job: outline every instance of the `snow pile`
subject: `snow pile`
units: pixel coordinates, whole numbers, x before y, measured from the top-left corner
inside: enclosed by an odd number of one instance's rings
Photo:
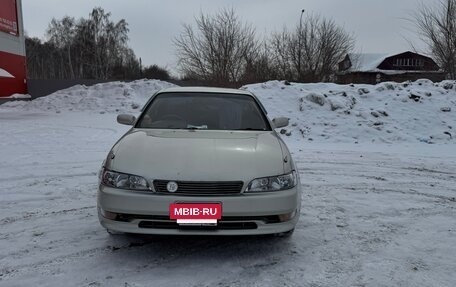
[[[446,143],[456,143],[456,81],[444,81],[440,83],[434,83],[425,79],[414,82],[406,82],[402,83],[386,82],[375,85],[340,85],[329,83],[306,84],[290,83],[275,81],[250,85],[243,87],[258,96],[268,111],[271,118],[278,116],[286,116],[290,118],[291,126],[280,132],[297,140],[353,143],[368,142],[386,143],[407,142]]]
[[[270,119],[277,116],[288,116],[291,120],[291,125],[280,131],[284,136],[293,140],[338,143],[356,143],[367,142],[386,143],[409,142],[440,143],[456,143],[456,81],[445,81],[436,84],[426,79],[405,83],[386,82],[375,85],[339,85],[331,83],[301,84],[276,81],[243,86],[258,96],[269,112]],[[99,113],[137,113],[154,92],[164,88],[176,86],[170,83],[156,80],[140,80],[129,83],[121,82],[104,83],[89,87],[78,85],[29,102],[11,102],[0,106],[0,110],[33,111],[48,111],[54,113],[61,113],[71,111],[84,111]]]
[[[117,82],[103,83],[88,87],[83,85],[77,85],[67,89],[56,92],[48,96],[36,99],[29,102],[10,102],[1,106],[1,108],[16,109],[31,111],[50,111],[59,113],[63,111],[89,111],[103,113],[125,113],[138,111],[155,92],[164,88],[172,87],[176,85],[167,82],[156,80],[138,80],[131,82]]]
[[[3,97],[6,99],[17,99],[26,100],[31,99],[31,96],[27,94],[14,94],[8,97]]]

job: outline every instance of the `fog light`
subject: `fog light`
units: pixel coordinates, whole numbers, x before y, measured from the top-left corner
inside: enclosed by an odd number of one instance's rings
[[[101,215],[105,218],[111,220],[116,220],[117,216],[117,213],[113,213],[113,212],[106,211],[100,208]]]
[[[290,213],[284,214],[279,215],[278,218],[279,216],[279,221],[281,222],[285,222],[291,220],[296,214],[296,210]]]

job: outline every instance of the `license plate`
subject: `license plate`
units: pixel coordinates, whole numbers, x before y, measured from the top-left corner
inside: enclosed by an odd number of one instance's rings
[[[212,226],[217,225],[217,221],[221,219],[222,215],[222,203],[174,203],[170,205],[169,211],[170,215],[170,219],[177,220],[178,225],[183,225]]]

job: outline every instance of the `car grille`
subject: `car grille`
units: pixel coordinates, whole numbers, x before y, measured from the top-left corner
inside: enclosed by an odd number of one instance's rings
[[[155,189],[155,191],[160,193],[175,194],[181,194],[204,195],[209,195],[232,194],[237,194],[242,191],[243,183],[242,181],[218,182],[201,182],[181,181],[177,181],[178,187],[177,191],[172,193],[167,190],[168,180],[156,180],[153,182]]]
[[[215,226],[183,226],[171,221],[167,222],[140,221],[138,225],[139,228],[167,229],[195,230],[236,230],[253,229],[257,229],[258,225],[254,222],[225,222],[221,221]]]

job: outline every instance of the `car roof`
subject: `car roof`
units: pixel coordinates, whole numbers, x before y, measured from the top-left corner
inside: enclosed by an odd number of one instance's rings
[[[223,88],[209,87],[198,87],[194,86],[196,87],[179,87],[167,88],[159,91],[159,94],[163,93],[180,92],[209,93],[214,93],[233,94],[244,95],[253,96],[249,91],[236,89]]]

